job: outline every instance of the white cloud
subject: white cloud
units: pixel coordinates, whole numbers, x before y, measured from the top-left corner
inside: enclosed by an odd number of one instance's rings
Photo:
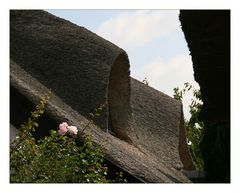
[[[169,89],[168,90],[169,85],[173,85],[170,88],[173,88],[177,86],[181,86],[180,84],[193,79],[193,72],[191,60],[191,57],[187,55],[178,55],[168,60],[170,61],[166,61],[161,57],[154,58],[152,62],[148,63],[137,69],[133,72],[132,76],[138,78],[142,78],[147,77],[148,80],[150,84],[154,87],[159,90],[163,90],[169,94]]]
[[[131,69],[131,76],[141,81],[146,77],[151,87],[161,91],[171,96],[173,95],[173,88],[183,86],[183,83],[188,82],[197,87],[197,84],[194,80],[191,58],[185,50],[179,50],[180,54],[176,55],[169,59],[171,50],[167,50],[164,52],[159,53],[159,55],[153,54],[151,50],[146,49],[151,41],[159,42],[159,45],[163,44],[167,45],[167,42],[173,46],[176,38],[183,37],[178,16],[180,11],[174,10],[131,10],[129,11],[124,11],[114,17],[110,18],[101,24],[96,31],[97,34],[126,50],[128,54],[131,53],[130,57]],[[183,101],[184,107],[185,117],[189,118],[188,108],[192,95],[188,94]],[[145,64],[139,64],[140,59],[146,57],[151,60]],[[146,50],[145,54],[140,54],[135,51],[140,48]],[[179,44],[179,41],[175,42]],[[181,54],[185,52],[187,54]]]
[[[133,48],[137,46],[141,46],[157,38],[162,37],[167,37],[171,38],[170,34],[178,29],[179,24],[178,17],[179,11],[175,10],[138,10],[134,11],[133,10],[129,11],[125,11],[119,14],[115,17],[109,19],[102,24],[97,30],[97,34],[103,37],[125,49],[129,48]]]
[[[143,80],[146,77],[148,81],[150,86],[158,90],[162,91],[162,92],[171,96],[173,95],[173,88],[178,87],[182,87],[185,82],[189,82],[196,88],[198,88],[198,84],[194,81],[193,74],[193,70],[192,65],[191,56],[187,55],[178,55],[167,61],[160,57],[155,58],[152,62],[146,64],[139,68],[134,70],[132,74],[132,77],[134,77],[139,80]],[[189,94],[186,94],[183,102],[184,108],[184,113],[186,118],[190,117],[189,113],[188,106],[190,103],[192,97],[193,97],[191,93],[187,93]]]

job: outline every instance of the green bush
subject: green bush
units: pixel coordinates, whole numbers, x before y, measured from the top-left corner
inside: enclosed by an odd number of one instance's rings
[[[42,98],[39,104],[25,123],[21,127],[21,131],[14,141],[11,142],[10,149],[10,182],[13,183],[96,183],[119,182],[126,182],[122,177],[121,171],[118,179],[110,180],[106,178],[108,170],[104,163],[104,154],[100,147],[93,143],[90,137],[83,132],[81,134],[85,138],[83,145],[77,145],[77,137],[66,134],[61,136],[58,131],[51,130],[51,134],[43,139],[36,141],[32,134],[38,128],[38,120],[43,113],[46,104],[49,98],[49,94]],[[91,121],[90,121],[83,130],[87,128]],[[100,111],[96,111],[96,115]]]
[[[191,116],[189,120],[185,120],[186,131],[186,135],[188,144],[188,147],[192,157],[195,166],[197,170],[203,170],[204,166],[204,163],[200,149],[200,143],[202,139],[204,132],[204,126],[203,122],[199,120],[199,117],[202,106],[202,102],[200,90],[193,88],[193,86],[192,85],[188,83],[184,83],[184,88],[182,89],[178,88],[174,88],[174,93],[173,97],[177,100],[182,101],[183,97],[186,92],[190,92],[192,89],[193,97],[189,106]]]

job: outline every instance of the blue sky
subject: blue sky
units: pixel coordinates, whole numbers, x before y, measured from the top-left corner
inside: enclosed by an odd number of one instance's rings
[[[198,88],[198,84],[194,80],[191,58],[180,24],[178,17],[179,11],[177,10],[103,10],[86,9],[82,10],[46,10],[55,15],[68,20],[80,26],[84,27],[124,49],[128,53],[130,64],[131,76],[141,81],[146,77],[150,86],[171,96],[173,95],[173,88],[182,86],[184,82],[189,82]],[[188,107],[191,98],[191,94],[187,94],[183,102],[184,106],[184,113],[186,118],[189,118]]]
[[[73,8],[91,9],[95,8],[99,9],[106,8],[110,9],[117,8],[130,9],[128,8],[173,9],[231,9],[231,43],[231,104],[235,104],[231,106],[231,128],[239,128],[239,101],[240,96],[239,81],[239,40],[240,28],[239,21],[240,15],[238,1],[212,0],[213,1],[206,0],[196,1],[186,0],[158,1],[154,0],[140,1],[130,0],[132,1],[122,0],[93,0],[81,1],[71,0],[51,1],[47,0],[35,1],[29,1],[9,0],[1,4],[0,10],[2,28],[1,33],[1,72],[1,86],[2,90],[1,99],[1,106],[3,110],[1,112],[2,128],[9,128],[9,38],[9,9],[75,9]],[[239,189],[240,179],[238,174],[240,158],[239,155],[239,129],[234,129],[231,138],[231,150],[232,154],[231,165],[234,170],[232,170],[232,183],[226,186],[194,184],[194,188],[187,185],[176,186],[174,185],[166,186],[150,185],[144,186],[134,185],[130,187],[121,185],[107,186],[88,186],[81,186],[77,185],[65,186],[50,186],[34,185],[34,189],[28,185],[21,185],[21,189],[17,186],[9,184],[9,169],[9,160],[8,156],[4,156],[1,160],[1,188],[8,192],[22,192],[26,193],[50,191],[66,192],[67,191],[76,192],[79,188],[83,191],[94,192],[94,191],[103,192],[131,192],[135,191],[146,192],[146,191],[153,192],[170,192],[186,192],[191,190],[197,193],[218,191],[219,192],[233,192],[237,189]],[[100,26],[103,22],[112,17],[116,17],[117,11],[98,11],[90,12],[87,10],[82,11],[77,13],[61,11],[55,14],[68,19],[74,23],[80,22],[79,25],[84,26],[92,31]],[[183,38],[181,38],[182,34],[175,39],[176,44],[172,44],[165,40],[154,40],[152,45],[147,45],[152,52],[154,52],[167,61],[177,55],[177,47],[187,55],[189,53]],[[176,86],[181,85],[182,81],[193,81],[192,75],[181,76],[181,79],[175,77],[175,74],[167,74],[170,78],[175,79],[177,83],[173,81],[169,86],[164,79],[157,84],[157,89],[167,93],[163,90],[172,90],[172,85],[177,84]],[[149,62],[153,61],[153,58],[142,51],[137,54],[137,50],[142,50],[142,48],[136,49],[137,58],[142,59],[135,59],[134,52],[129,53],[131,65],[131,69],[139,69],[137,61],[147,64]],[[5,155],[9,154],[9,143],[8,132],[3,132],[0,148]],[[183,69],[187,69],[192,68],[190,62],[182,66]],[[168,53],[164,54],[162,53],[168,49]],[[153,84],[151,81],[150,85],[154,87]],[[176,42],[182,42],[181,44]],[[144,56],[142,57],[143,52]]]

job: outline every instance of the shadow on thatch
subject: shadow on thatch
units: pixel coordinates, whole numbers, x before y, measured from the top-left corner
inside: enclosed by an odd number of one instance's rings
[[[203,138],[200,145],[205,165],[206,177],[206,182],[230,182],[230,19],[231,21],[230,10],[181,10],[179,16],[184,34],[192,57],[195,80],[199,83],[202,95],[203,105],[200,115],[201,120],[204,121],[205,129]]]
[[[53,94],[46,108],[47,115],[56,122],[67,121],[81,129],[90,119],[90,113],[101,104],[107,104],[99,120],[87,131],[96,143],[103,145],[107,160],[126,171],[142,182],[190,182],[190,180],[182,174],[181,169],[190,170],[194,168],[186,146],[183,121],[182,105],[170,97],[130,77],[128,57],[125,51],[110,42],[83,28],[43,11],[10,11],[10,45],[11,59],[10,64],[11,86],[33,103],[37,103],[40,97],[46,93],[48,88],[52,89]],[[16,121],[14,115],[11,119],[12,125]],[[16,97],[13,91],[10,96]]]

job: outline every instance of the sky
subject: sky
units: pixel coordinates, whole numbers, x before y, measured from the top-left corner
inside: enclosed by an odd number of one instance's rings
[[[23,0],[11,0],[7,1],[2,1],[0,8],[1,32],[0,39],[1,55],[0,59],[1,63],[0,77],[1,91],[1,125],[3,129],[0,148],[2,155],[0,180],[1,178],[1,188],[2,192],[23,192],[25,193],[53,191],[64,192],[75,192],[79,190],[87,192],[103,192],[131,192],[135,191],[142,192],[188,192],[192,190],[197,193],[218,191],[219,192],[235,192],[239,188],[240,182],[239,173],[240,169],[239,138],[239,109],[240,105],[239,72],[239,47],[240,43],[239,38],[240,30],[239,19],[240,15],[238,1],[212,0],[213,1],[205,0],[198,1],[186,0],[159,1],[153,0],[100,0],[81,0],[67,0],[55,1],[43,0],[39,1]],[[68,185],[31,185],[23,184],[17,185],[9,184],[9,147],[8,132],[3,128],[9,128],[9,37],[9,9],[44,9],[76,9],[80,8],[85,9],[115,9],[113,8],[133,9],[145,8],[156,9],[231,9],[231,103],[231,129],[232,127],[231,136],[231,184],[222,185],[212,184],[203,184],[185,185],[174,185],[148,184],[141,186],[136,184],[130,185],[94,185],[95,186],[74,184]],[[95,11],[89,12],[89,10],[83,11],[81,9],[81,13],[74,12],[58,11],[59,16],[65,18],[79,25],[84,26],[95,33],[105,21],[116,18],[121,11],[109,10],[111,11]],[[165,64],[172,63],[169,58],[183,54],[186,58],[189,54],[185,41],[182,34],[179,23],[175,30],[179,32],[174,38],[180,42],[172,47],[167,38],[163,38],[152,40],[153,44],[149,45],[149,50],[159,57],[164,59]],[[138,64],[146,65],[154,61],[154,56],[143,50],[144,46],[139,47],[134,50],[141,50],[135,59],[132,51],[127,50],[125,45],[118,45],[127,51],[130,59],[132,73],[130,75],[138,74],[141,68]],[[177,74],[167,74],[173,82],[170,86],[165,86],[171,83],[164,81],[155,82],[149,81],[150,85],[166,93],[176,86],[180,86],[181,82],[187,81],[191,82],[189,77],[193,73],[186,75],[186,78],[179,79],[175,78]],[[181,70],[189,68],[191,61],[190,59],[188,63],[184,63]],[[148,75],[143,74],[140,80]],[[133,68],[139,70],[133,73]],[[126,30],[124,36],[128,35]],[[181,77],[185,77],[181,72]],[[161,25],[161,29],[165,28]],[[171,26],[171,23],[166,24]],[[110,38],[106,37],[105,38],[110,40]],[[145,54],[142,57],[141,53]],[[175,79],[178,82],[174,83]]]
[[[183,87],[184,82],[189,82],[198,88],[198,84],[194,81],[192,63],[191,58],[184,35],[180,26],[180,22],[178,18],[179,14],[179,10],[96,10],[93,9],[89,10],[46,10],[55,15],[68,20],[80,26],[84,27],[115,44],[123,49],[127,52],[130,62],[131,77],[135,78],[140,81],[142,81],[146,78],[150,86],[170,96],[173,96],[173,88],[178,87]],[[185,118],[189,119],[190,117],[188,107],[192,94],[187,94],[183,102]]]
[[[125,50],[129,55],[131,76],[142,82],[146,78],[150,86],[170,96],[173,96],[173,88],[178,87],[183,87],[184,82],[189,82],[197,88],[199,88],[197,83],[194,81],[192,63],[191,58],[183,32],[182,33],[180,22],[178,18],[179,10],[96,10],[92,9],[88,10],[46,10],[55,15],[68,20],[80,26],[84,27],[115,44]],[[192,97],[191,92],[184,97],[183,104],[185,118],[189,119],[190,117],[188,107]]]

